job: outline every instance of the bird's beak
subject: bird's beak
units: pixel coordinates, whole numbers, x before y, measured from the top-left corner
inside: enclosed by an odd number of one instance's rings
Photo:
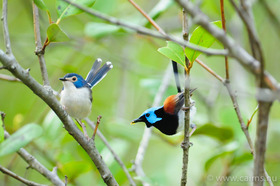
[[[134,120],[131,122],[131,125],[133,125],[138,122],[142,122],[144,121],[140,118],[138,118]]]
[[[67,79],[63,78],[59,78],[59,80],[63,81],[67,81]]]

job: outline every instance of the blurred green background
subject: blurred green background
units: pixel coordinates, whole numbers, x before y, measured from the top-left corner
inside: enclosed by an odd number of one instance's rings
[[[146,109],[152,105],[154,97],[158,89],[169,60],[159,53],[157,49],[166,45],[165,41],[156,39],[113,27],[105,32],[101,20],[83,13],[62,20],[60,26],[68,35],[72,39],[68,42],[50,44],[46,49],[45,56],[50,82],[53,89],[58,91],[62,89],[62,84],[58,79],[67,73],[74,72],[86,76],[94,61],[98,57],[105,61],[111,61],[114,67],[108,74],[93,90],[93,107],[89,118],[95,121],[98,115],[103,115],[99,129],[106,137],[113,148],[128,168],[132,167],[144,129],[144,124],[130,125],[130,121],[136,118]],[[232,103],[224,86],[216,79],[195,63],[191,72],[191,86],[198,88],[193,97],[196,101],[197,113],[194,120],[199,130],[190,138],[193,145],[190,149],[188,173],[188,185],[214,185],[218,184],[216,177],[226,175],[238,178],[242,176],[253,176],[253,162],[247,142],[238,122]],[[0,110],[6,113],[5,125],[7,130],[12,133],[29,123],[36,123],[43,128],[43,135],[35,140],[25,148],[51,171],[54,166],[58,166],[58,174],[62,180],[67,174],[69,185],[105,185],[93,163],[77,142],[63,129],[63,125],[47,105],[23,84],[0,80]],[[151,185],[179,185],[181,176],[182,158],[182,151],[180,145],[181,135],[170,137],[162,136],[154,129],[155,133],[152,137],[144,159],[143,168]],[[34,53],[35,47],[32,11],[32,1],[8,0],[8,21],[13,53],[24,68],[31,68],[30,74],[42,84],[38,59]],[[280,78],[279,71],[280,67],[279,38],[280,30],[276,30],[273,23],[262,5],[257,1],[253,7],[256,25],[262,44],[267,65],[267,69],[278,81]],[[255,98],[255,79],[234,60],[230,59],[230,74],[232,85],[237,94],[240,107],[245,123],[251,116],[257,105]],[[268,143],[266,157],[266,169],[276,185],[280,185],[280,155],[279,138],[280,130],[278,126],[280,118],[279,110],[280,106],[276,101],[271,110],[268,134]],[[127,0],[98,0],[92,8],[108,15],[136,24],[149,26],[146,21]],[[170,3],[156,18],[157,23],[168,33],[180,37],[182,28],[181,23],[182,19],[181,10],[175,3]],[[48,180],[33,170],[25,168],[29,166],[15,153],[0,158],[0,164],[5,167],[28,179],[41,183],[50,184]],[[249,51],[248,37],[244,26],[230,4],[226,0],[225,7],[228,34],[235,38],[237,42]],[[116,179],[120,185],[130,185],[124,173],[101,140],[97,136],[96,141],[97,147]],[[203,11],[210,17],[211,21],[220,20],[220,9],[218,0],[210,1],[202,0],[200,5]],[[224,73],[224,58],[202,56],[198,57],[223,77]],[[47,27],[49,26],[47,14],[40,9],[40,21],[42,40],[45,40]],[[165,1],[136,1],[146,12],[151,12],[156,5]],[[0,173],[0,185],[20,185],[17,181]],[[268,0],[269,6],[279,19],[280,13],[277,9],[280,5],[280,1]],[[45,1],[55,22],[56,18],[55,0]],[[172,75],[170,86],[166,92],[164,98],[172,94],[176,94],[175,82]],[[227,185],[251,185],[245,179],[238,181],[229,181]],[[254,141],[256,118],[254,117],[249,129],[252,138]],[[4,50],[2,24],[0,34],[0,48]],[[197,25],[191,24],[190,33]],[[1,70],[2,74],[10,74],[6,71]],[[140,181],[136,179],[136,183],[141,185]],[[214,47],[221,48],[217,43]],[[93,133],[89,127],[88,132]]]

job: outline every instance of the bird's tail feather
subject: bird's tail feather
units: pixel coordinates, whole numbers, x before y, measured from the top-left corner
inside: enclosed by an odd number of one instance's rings
[[[96,85],[106,76],[108,71],[113,68],[113,66],[111,62],[107,62],[100,68],[102,61],[100,58],[98,58],[93,65],[92,69],[91,70],[87,76],[86,81],[89,84],[90,88],[94,87]]]
[[[178,71],[178,67],[176,62],[172,60],[173,71],[174,73],[175,81],[178,93],[182,92],[180,84],[179,74]]]

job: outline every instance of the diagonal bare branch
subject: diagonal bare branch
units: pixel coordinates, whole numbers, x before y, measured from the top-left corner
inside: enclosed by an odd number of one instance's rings
[[[38,172],[45,177],[55,185],[58,186],[64,186],[64,184],[59,178],[57,175],[50,171],[43,165],[33,156],[29,153],[23,148],[22,148],[17,152],[26,163],[28,163],[29,166],[34,169]],[[7,138],[10,136],[8,132],[6,130],[5,132],[5,138]]]
[[[96,166],[104,182],[108,185],[118,185],[115,179],[96,148],[95,144],[93,140],[88,141],[83,134],[78,128],[70,117],[66,112],[58,101],[53,93],[52,89],[48,89],[39,84],[28,72],[28,71],[22,68],[16,60],[13,55],[9,56],[4,53],[4,51],[0,50],[0,60],[3,65],[7,67],[7,68],[14,76],[18,78],[48,105],[56,114],[60,119],[64,125],[69,134],[73,136],[73,137],[84,149],[88,154]]]
[[[27,185],[32,186],[45,186],[47,185],[40,184],[26,179],[20,176],[19,176],[13,172],[0,165],[0,170],[3,174],[10,175],[8,176],[12,177],[17,180]]]
[[[104,20],[112,24],[113,24],[127,28],[131,30],[133,30],[140,34],[146,35],[165,40],[169,40],[177,43],[185,47],[187,47],[204,53],[207,55],[220,55],[225,56],[223,55],[228,55],[228,51],[227,50],[213,49],[209,48],[199,47],[196,45],[177,38],[170,35],[162,35],[162,34],[138,25],[133,24],[114,18],[116,17],[111,17],[103,14],[94,10],[70,1],[71,0],[62,0],[80,9],[89,14]]]

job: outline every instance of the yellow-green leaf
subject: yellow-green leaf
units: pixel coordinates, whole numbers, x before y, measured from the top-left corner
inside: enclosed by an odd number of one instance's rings
[[[174,42],[168,41],[167,42],[167,46],[165,47],[159,48],[158,51],[159,52],[168,58],[180,64],[185,67],[185,56],[183,48],[178,44]]]
[[[60,20],[64,18],[69,16],[78,14],[83,12],[83,11],[79,9],[74,6],[67,3],[62,0],[57,0],[56,2],[57,12],[59,19],[57,20]],[[72,0],[72,2],[73,2],[86,7],[90,7],[93,6],[96,0]]]
[[[69,40],[69,38],[66,33],[62,30],[61,29],[57,24],[54,23],[52,24],[48,27],[47,32],[48,41],[51,42],[64,42]]]
[[[198,26],[193,32],[189,41],[189,42],[198,45],[196,46],[201,46],[205,48],[209,48],[214,43],[216,39],[207,31],[202,27],[200,26]],[[203,52],[197,51],[189,48],[185,48],[185,53],[191,64],[192,63],[196,60],[195,59]],[[222,27],[222,25],[221,21],[215,21],[210,23],[220,28]]]

